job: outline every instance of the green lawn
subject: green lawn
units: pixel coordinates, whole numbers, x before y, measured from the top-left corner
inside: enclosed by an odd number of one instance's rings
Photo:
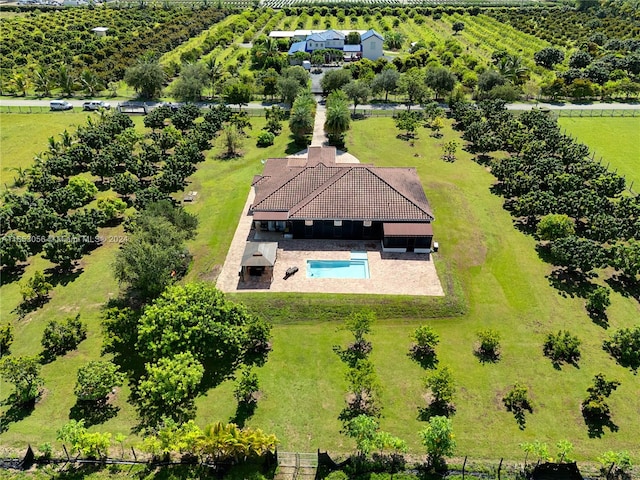
[[[458,455],[479,458],[522,458],[518,443],[538,439],[553,444],[565,438],[574,442],[576,458],[592,460],[605,450],[630,450],[636,461],[640,460],[635,432],[640,431],[640,386],[635,376],[617,365],[600,349],[607,332],[589,321],[581,299],[561,297],[547,282],[550,267],[537,259],[534,240],[514,229],[510,215],[502,208],[502,199],[489,192],[494,177],[462,151],[454,164],[440,161],[441,143],[457,136],[448,125],[443,139],[433,139],[423,130],[414,147],[397,138],[391,118],[374,118],[355,122],[348,138],[348,150],[364,162],[385,166],[416,166],[437,219],[433,227],[440,246],[438,271],[452,271],[462,288],[469,312],[459,317],[434,319],[427,302],[414,318],[381,318],[372,336],[374,361],[384,388],[382,399],[384,406],[383,428],[406,439],[414,453],[421,452],[416,432],[423,426],[417,419],[417,408],[422,402],[424,372],[406,356],[410,332],[419,324],[426,321],[440,333],[439,362],[452,368],[459,387],[454,425],[459,446]],[[284,450],[313,451],[317,448],[334,452],[350,451],[354,446],[339,434],[340,425],[336,418],[344,403],[345,369],[330,347],[348,341],[345,333],[336,330],[343,320],[345,298],[337,296],[333,310],[330,297],[264,295],[236,297],[267,309],[271,301],[289,302],[289,318],[277,317],[271,359],[258,371],[264,395],[250,424],[278,434]],[[0,435],[0,443],[8,447],[55,441],[55,432],[65,421],[74,402],[72,391],[76,369],[85,361],[99,357],[100,342],[99,315],[101,305],[119,291],[110,269],[117,244],[101,247],[82,260],[82,273],[66,285],[57,285],[47,306],[16,323],[15,354],[38,353],[40,336],[46,320],[80,312],[89,325],[89,337],[77,350],[43,368],[47,391],[33,413]],[[254,174],[261,172],[263,158],[284,155],[288,140],[284,134],[268,149],[255,149],[255,138],[265,119],[253,119],[252,138],[246,141],[244,158],[220,161],[214,148],[194,175],[188,189],[199,191],[198,200],[187,208],[200,216],[199,236],[189,245],[196,258],[187,280],[213,280],[223,262]],[[589,439],[578,407],[592,378],[598,371],[620,380],[623,385],[609,398],[614,422],[621,428],[617,433],[607,431],[601,439]],[[583,340],[581,368],[565,367],[558,372],[542,354],[542,342],[546,332],[567,328]],[[230,381],[198,398],[198,422],[203,425],[216,420],[229,420],[236,409]],[[26,146],[23,138],[5,132],[6,127],[20,133],[17,115],[2,115],[3,150],[12,148],[23,157],[13,159],[14,165],[27,166],[32,155],[46,147],[46,138],[65,126],[56,125]],[[501,395],[517,380],[529,385],[535,410],[522,432],[500,402]],[[477,329],[488,327],[498,329],[503,337],[503,359],[496,365],[481,365],[471,353]],[[613,293],[609,314],[611,329],[634,324],[640,313],[639,304]],[[127,433],[135,420],[133,408],[126,403],[127,390],[118,393],[119,414],[97,429]],[[1,286],[2,320],[16,317],[10,313],[20,300],[17,281]],[[323,311],[321,322],[297,313],[297,304]],[[48,267],[45,260],[35,259],[25,274]],[[48,115],[28,117],[45,124],[57,117]]]
[[[609,165],[610,170],[615,170],[627,179],[628,184],[634,182],[634,192],[640,191],[640,116],[634,117],[616,117],[612,118],[600,117],[560,117],[559,124],[571,135],[581,142],[589,146],[591,152],[595,154],[596,159],[603,158],[603,165]]]

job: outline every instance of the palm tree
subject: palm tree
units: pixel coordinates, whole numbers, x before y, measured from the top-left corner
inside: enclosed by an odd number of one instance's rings
[[[17,92],[21,92],[21,96],[26,96],[27,90],[29,86],[29,80],[27,76],[22,72],[18,72],[13,74],[11,78],[11,85]]]
[[[63,64],[59,67],[57,74],[57,85],[63,92],[67,96],[72,96],[74,91],[77,86],[76,78],[75,78],[70,70],[67,65]]]
[[[524,65],[521,57],[509,54],[502,57],[497,64],[498,71],[506,78],[515,84],[522,84],[528,77],[529,68]]]
[[[88,96],[93,97],[98,91],[102,90],[103,86],[101,79],[98,77],[94,71],[88,69],[84,69],[81,74],[80,79],[82,85],[84,90]]]
[[[335,145],[335,144],[342,145],[344,138],[344,134],[349,130],[351,118],[347,102],[343,97],[344,95],[332,97],[333,93],[328,96],[327,103],[326,118],[324,126],[324,129],[328,136],[330,144]]]
[[[40,92],[44,96],[50,96],[51,90],[54,86],[54,83],[49,71],[45,70],[43,67],[39,67],[34,71],[33,76],[33,81],[34,87],[36,92]]]
[[[210,56],[205,65],[211,88],[211,95],[213,99],[216,95],[216,88],[221,82],[224,76],[225,72],[223,64],[217,61],[217,60],[214,56]]]

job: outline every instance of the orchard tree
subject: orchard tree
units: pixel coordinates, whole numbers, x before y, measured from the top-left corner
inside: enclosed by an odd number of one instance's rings
[[[534,60],[536,64],[543,67],[548,69],[552,69],[556,64],[561,64],[564,60],[564,52],[558,48],[552,47],[546,47],[538,51],[534,55]]]
[[[74,317],[68,317],[65,321],[59,322],[55,320],[50,320],[45,327],[42,337],[41,342],[43,349],[42,357],[46,361],[51,360],[57,356],[63,355],[70,351],[75,350],[79,344],[87,337],[87,325],[80,320],[80,315],[78,314]]]
[[[439,336],[429,325],[421,325],[412,333],[411,338],[413,342],[410,348],[410,356],[424,367],[428,367],[431,368],[437,364],[436,351],[435,349],[440,340]]]
[[[455,412],[455,407],[453,400],[456,389],[456,385],[450,369],[446,366],[438,369],[426,378],[425,385],[428,391],[428,413],[439,415],[449,416]]]
[[[16,405],[23,405],[34,401],[41,394],[43,382],[40,372],[41,366],[36,357],[23,356],[17,357],[9,356],[0,360],[0,377],[5,381],[14,385],[15,389],[9,399],[10,402]]]
[[[43,303],[48,296],[49,292],[53,287],[45,278],[41,270],[37,270],[25,283],[20,286],[20,291],[23,303],[30,304],[35,304],[37,305]]]
[[[110,361],[92,361],[79,368],[77,375],[77,381],[73,392],[80,401],[86,401],[97,402],[105,399],[113,390],[116,387],[122,386],[125,379],[124,373],[119,372],[119,367]]]
[[[172,91],[174,98],[181,102],[196,102],[201,100],[203,91],[207,85],[209,81],[206,68],[202,63],[188,63],[182,67],[179,77],[172,85]]]
[[[419,433],[422,443],[426,447],[427,453],[427,462],[429,466],[439,471],[446,469],[445,457],[453,455],[456,447],[451,420],[444,416],[434,416],[429,419],[429,422],[425,429],[421,430]]]
[[[195,417],[195,409],[194,400],[203,377],[204,368],[191,352],[187,351],[173,356],[160,358],[156,363],[146,363],[146,372],[141,379],[136,389],[137,408],[145,423],[150,426],[154,426],[160,423],[163,417],[170,418],[177,422],[182,423]]]
[[[574,235],[575,231],[575,225],[573,220],[567,214],[549,214],[542,217],[537,227],[537,234],[540,239],[545,240],[555,240]]]
[[[4,356],[9,354],[10,347],[12,343],[14,338],[13,331],[13,323],[7,323],[0,327],[0,358]]]
[[[43,247],[44,254],[43,257],[48,260],[57,265],[60,270],[66,272],[73,270],[76,261],[82,258],[85,244],[79,236],[73,234],[66,230],[61,230],[49,236]]]
[[[549,333],[546,338],[543,348],[544,355],[551,359],[555,367],[559,368],[562,363],[568,363],[576,366],[581,356],[579,346],[580,348],[581,342],[578,337],[565,330],[565,331],[560,330],[557,334]]]
[[[586,308],[589,314],[593,317],[604,317],[606,309],[611,305],[610,297],[610,293],[609,289],[603,286],[597,286],[596,288],[587,294]]]
[[[630,328],[622,328],[613,333],[609,339],[604,341],[603,345],[603,349],[609,353],[621,366],[630,368],[635,373],[640,367],[640,324]]]
[[[84,424],[84,420],[69,420],[57,433],[57,439],[63,442],[70,444],[71,452],[81,454],[91,459],[103,459],[107,457],[109,449],[111,445],[111,433],[88,432]]]
[[[595,268],[603,267],[606,263],[606,256],[601,244],[595,241],[575,236],[563,237],[552,242],[550,250],[554,264],[565,267],[571,271],[580,270],[585,274],[589,274]]]
[[[592,62],[593,58],[589,53],[582,50],[578,50],[573,53],[569,59],[569,68],[581,69],[586,67]]]
[[[519,382],[516,382],[512,389],[506,394],[502,400],[507,410],[513,413],[516,420],[521,430],[524,430],[526,422],[525,417],[525,410],[533,414],[533,408],[530,400],[528,396],[528,388]]]
[[[454,32],[454,34],[456,34],[464,30],[465,26],[465,24],[464,23],[460,21],[457,21],[453,23],[452,28]]]
[[[478,357],[481,362],[495,362],[499,360],[501,353],[500,343],[501,337],[498,331],[490,329],[482,330],[477,333],[477,340],[474,349],[474,354]]]
[[[379,423],[376,418],[364,415],[359,415],[345,424],[344,433],[349,437],[355,440],[358,454],[363,460],[374,450],[381,452],[385,450],[392,450],[396,452],[407,452],[406,442],[399,438],[393,436],[386,432],[380,431]]]
[[[10,269],[15,267],[17,263],[26,261],[30,254],[27,242],[22,240],[21,238],[16,235],[10,234],[4,234],[0,239],[0,257],[2,262],[2,266]]]

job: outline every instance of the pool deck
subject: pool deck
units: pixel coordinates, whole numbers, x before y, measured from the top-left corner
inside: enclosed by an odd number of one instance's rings
[[[381,251],[381,242],[377,240],[336,240],[284,239],[282,233],[270,232],[257,232],[252,229],[252,216],[247,214],[254,198],[253,188],[249,194],[226,258],[216,284],[217,288],[225,292],[289,292],[312,293],[373,294],[387,294],[421,296],[443,296],[444,293],[431,255],[410,253],[386,253]],[[278,241],[278,248],[272,283],[241,282],[238,274],[245,245],[248,240],[257,241]],[[370,279],[337,279],[307,278],[307,260],[350,260],[352,251],[366,251],[369,263]],[[285,280],[285,271],[291,267],[298,267],[299,271]]]

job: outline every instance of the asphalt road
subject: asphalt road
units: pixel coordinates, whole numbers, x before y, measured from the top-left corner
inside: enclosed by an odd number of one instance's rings
[[[507,104],[507,109],[512,110],[530,110],[534,108],[547,108],[551,110],[640,110],[640,103],[592,103],[584,104],[562,103],[541,103],[517,103]],[[16,99],[0,99],[0,107],[6,106],[35,107],[49,108],[49,100],[25,99],[14,98]],[[401,110],[406,108],[406,104],[387,103],[389,104],[376,104],[358,105],[358,110]],[[272,102],[253,102],[242,108],[257,109],[267,108],[273,105],[284,105]],[[148,102],[126,101],[127,104],[134,105],[146,105],[152,108],[163,102]],[[67,99],[74,107],[81,108],[86,99]],[[112,101],[107,100],[115,109],[119,104],[124,102]],[[208,105],[208,103],[201,103],[202,107]],[[416,105],[411,108],[420,108]]]

